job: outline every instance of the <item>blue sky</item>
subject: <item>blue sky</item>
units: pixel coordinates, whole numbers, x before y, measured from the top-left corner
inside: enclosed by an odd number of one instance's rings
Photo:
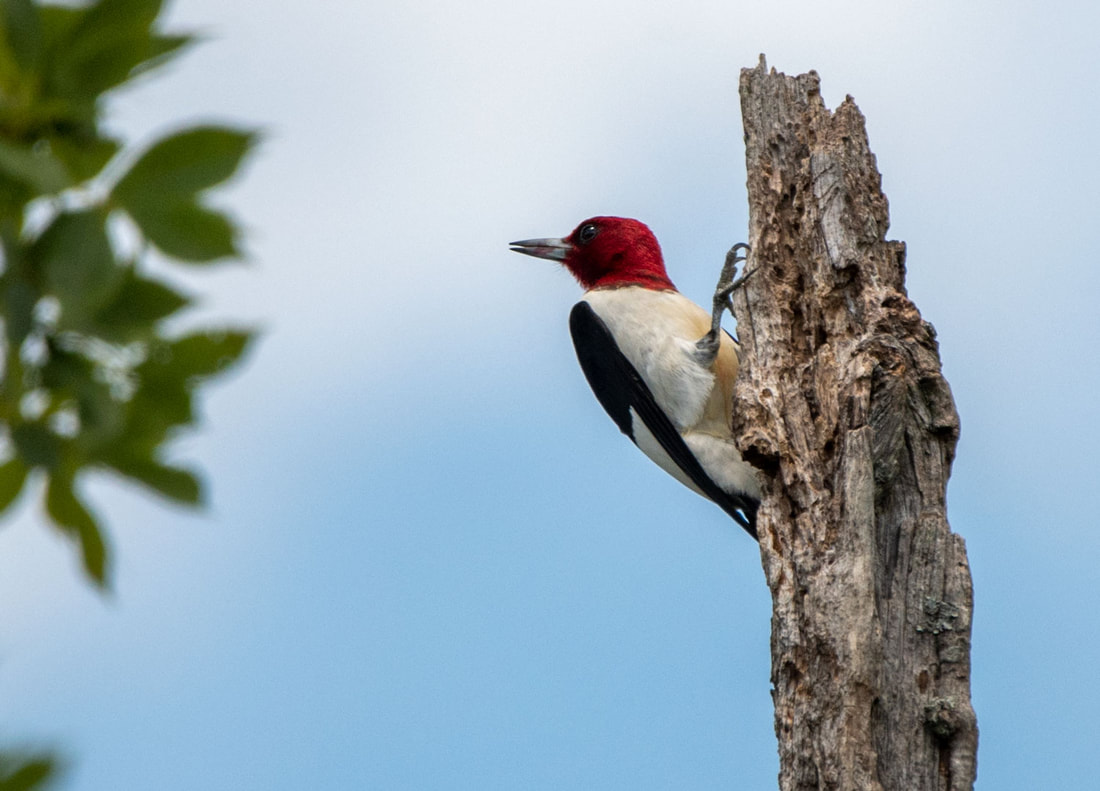
[[[908,242],[909,293],[935,327],[964,428],[948,496],[951,526],[966,538],[976,587],[973,694],[981,731],[978,789],[1086,788],[1095,781],[1098,639],[1095,508],[1100,274],[1095,246],[1100,164],[1096,151],[1099,11],[1083,3],[869,2],[360,3],[330,0],[281,8],[254,1],[178,0],[170,18],[210,36],[172,71],[115,101],[111,123],[143,141],[182,120],[238,120],[263,127],[268,138],[246,174],[223,196],[249,228],[250,262],[186,281],[208,295],[194,320],[238,317],[266,328],[250,365],[208,393],[203,432],[178,443],[178,455],[209,470],[213,505],[200,516],[169,509],[106,478],[87,486],[112,532],[117,557],[115,593],[100,597],[78,579],[72,549],[38,523],[32,502],[0,529],[0,726],[5,740],[57,745],[71,760],[66,789],[774,788],[777,767],[768,680],[769,599],[754,544],[717,509],[665,476],[622,438],[591,396],[574,360],[565,322],[578,288],[557,266],[508,253],[508,240],[562,234],[593,213],[638,216],[659,235],[674,282],[699,301],[708,298],[726,249],[747,234],[737,76],[762,53],[785,73],[818,69],[830,107],[851,93],[865,114],[891,208],[891,237]]]

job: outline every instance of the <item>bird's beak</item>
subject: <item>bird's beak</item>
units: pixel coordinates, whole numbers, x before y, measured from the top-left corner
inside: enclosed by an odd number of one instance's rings
[[[564,239],[547,238],[518,241],[510,243],[510,249],[515,252],[521,253],[535,257],[559,261],[564,261],[567,255],[572,248],[571,244]]]

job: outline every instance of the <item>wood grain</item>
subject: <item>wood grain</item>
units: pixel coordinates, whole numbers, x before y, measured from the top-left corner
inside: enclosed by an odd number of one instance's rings
[[[760,554],[773,601],[771,650],[781,789],[867,789],[873,791],[943,791],[972,788],[976,771],[977,726],[969,692],[972,588],[964,541],[949,530],[944,494],[960,426],[948,382],[943,378],[935,333],[905,293],[905,244],[887,240],[888,205],[860,112],[850,96],[832,113],[824,106],[815,72],[792,77],[768,70],[762,56],[759,67],[741,71],[740,89],[745,135],[752,252],[746,270],[753,273],[733,299],[744,353],[735,395],[734,434],[746,458],[764,472],[764,503],[760,513]]]

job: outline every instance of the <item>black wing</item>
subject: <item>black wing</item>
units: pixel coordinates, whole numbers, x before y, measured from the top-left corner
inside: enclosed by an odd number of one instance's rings
[[[755,522],[758,504],[754,499],[727,492],[719,487],[704,470],[679,433],[658,405],[646,383],[620,349],[606,324],[595,312],[589,303],[583,301],[575,305],[570,314],[570,328],[579,363],[597,399],[624,434],[636,443],[633,430],[632,408],[672,460],[705,495],[719,506],[756,538]]]

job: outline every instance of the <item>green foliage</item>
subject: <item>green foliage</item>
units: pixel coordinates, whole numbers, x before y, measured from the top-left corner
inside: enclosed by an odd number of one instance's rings
[[[163,139],[152,146],[114,187],[112,197],[116,204],[127,210],[148,239],[165,254],[193,262],[206,262],[238,254],[236,230],[228,218],[202,204],[198,194],[224,181],[234,173],[243,157],[256,140],[254,135],[217,127],[201,127],[186,130]]]
[[[203,265],[240,256],[239,233],[232,219],[208,203],[209,192],[233,176],[258,139],[252,131],[203,125],[171,133],[135,152],[100,128],[105,95],[135,78],[168,62],[193,40],[188,36],[163,34],[157,23],[163,0],[102,0],[81,6],[42,5],[30,0],[0,0],[0,366],[0,514],[13,506],[30,481],[45,480],[44,514],[79,547],[87,577],[102,587],[109,583],[110,555],[99,520],[80,495],[80,478],[90,470],[110,470],[173,502],[193,507],[204,502],[200,475],[164,459],[168,443],[196,422],[195,392],[203,382],[224,372],[244,355],[253,335],[229,328],[169,332],[192,299],[150,271],[149,259],[158,253],[175,266]],[[10,785],[0,776],[0,790],[34,785]]]
[[[0,791],[43,791],[57,779],[58,767],[56,758],[46,754],[31,754],[22,752],[0,751]]]

